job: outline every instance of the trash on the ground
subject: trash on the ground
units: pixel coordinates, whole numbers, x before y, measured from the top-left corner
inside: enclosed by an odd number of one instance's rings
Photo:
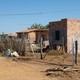
[[[10,49],[8,49],[5,54],[6,56],[10,56],[11,54],[11,53]]]
[[[19,55],[15,50],[12,54],[11,52],[11,56],[15,57],[19,57]]]

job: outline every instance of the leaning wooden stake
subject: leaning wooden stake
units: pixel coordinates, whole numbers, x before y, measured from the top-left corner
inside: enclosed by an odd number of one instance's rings
[[[41,52],[40,53],[41,59],[43,59],[42,56],[42,37],[41,39],[40,48]]]
[[[32,46],[28,38],[28,42],[30,46],[31,50],[34,56],[34,51]]]

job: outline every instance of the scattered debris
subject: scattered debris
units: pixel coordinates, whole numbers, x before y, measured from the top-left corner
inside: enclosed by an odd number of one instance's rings
[[[6,56],[10,56],[11,54],[10,48],[9,50],[8,48],[5,54]]]
[[[62,67],[64,68],[59,68],[47,69],[46,72],[55,71],[67,72],[74,71],[80,71],[80,69],[74,69],[70,67]]]
[[[15,50],[12,54],[11,52],[11,56],[16,57],[17,57],[18,59],[19,55]]]
[[[76,80],[79,80],[80,78],[80,76],[78,76],[77,77],[77,73],[79,75],[80,73],[80,69],[72,67],[57,67],[59,68],[48,69],[44,72],[46,72],[46,76],[54,77],[58,77],[65,78],[63,77],[68,78],[66,77],[71,78],[73,79],[75,77]]]

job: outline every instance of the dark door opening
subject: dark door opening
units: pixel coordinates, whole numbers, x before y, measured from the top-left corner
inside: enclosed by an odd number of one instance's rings
[[[60,40],[60,31],[55,31],[55,40]]]

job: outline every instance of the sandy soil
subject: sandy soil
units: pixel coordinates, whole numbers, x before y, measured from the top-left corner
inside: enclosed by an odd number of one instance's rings
[[[29,60],[25,62],[21,61],[13,61],[10,59],[5,58],[1,57],[0,60],[0,80],[51,80],[53,79],[46,76],[45,77],[45,73],[43,71],[50,66],[47,66],[42,63],[38,64],[40,63],[35,61],[30,60],[32,61]],[[56,80],[55,78],[54,80]]]
[[[60,73],[55,74],[57,75],[54,74],[56,76],[46,76],[47,73],[45,71],[48,69],[52,69],[54,66],[54,68],[58,67],[62,67],[60,65],[52,64],[53,63],[51,62],[56,63],[54,62],[58,60],[54,60],[54,59],[50,61],[51,60],[44,59],[46,60],[37,60],[31,59],[21,60],[15,61],[10,58],[0,57],[0,80],[69,80],[73,79],[74,80],[80,80],[79,77],[77,78],[71,77],[71,76],[75,76],[73,75],[77,73],[71,74],[73,73],[69,73],[70,75],[70,77],[68,76],[62,76],[63,75],[65,75],[62,73],[58,74]],[[78,76],[80,75],[80,71],[77,75]],[[70,62],[69,60],[68,62]],[[61,76],[60,74],[61,74],[62,74]],[[58,75],[59,75],[60,75],[59,77]]]

